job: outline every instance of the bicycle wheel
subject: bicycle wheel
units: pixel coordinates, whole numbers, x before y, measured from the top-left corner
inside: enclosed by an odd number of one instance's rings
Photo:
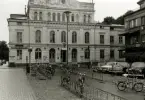
[[[122,82],[118,82],[117,86],[120,91],[123,91],[127,88],[126,83],[121,81]]]
[[[141,92],[143,89],[144,84],[142,83],[135,83],[133,88],[135,88],[133,89],[137,92]]]

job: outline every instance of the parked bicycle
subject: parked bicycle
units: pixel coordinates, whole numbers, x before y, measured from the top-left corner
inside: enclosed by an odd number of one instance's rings
[[[138,78],[132,78],[130,81],[127,74],[124,74],[124,76],[128,79],[124,81],[119,81],[117,85],[117,86],[120,91],[124,91],[128,88],[132,88],[130,89],[137,91],[135,92],[139,92],[143,91],[144,84],[142,82],[138,82],[137,79]]]

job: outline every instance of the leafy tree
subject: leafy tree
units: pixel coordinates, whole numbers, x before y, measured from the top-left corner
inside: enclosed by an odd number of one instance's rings
[[[124,14],[120,16],[116,19],[115,19],[112,17],[107,17],[103,19],[105,20],[101,23],[108,24],[119,24],[124,25],[124,17],[129,14],[133,12],[134,11],[130,10],[128,11]]]
[[[124,25],[124,16],[122,16],[118,17],[115,21],[114,24],[119,24]]]
[[[114,23],[115,19],[111,16],[107,16],[106,18],[105,16],[103,23],[106,24],[110,24]]]
[[[8,62],[9,56],[9,49],[7,43],[4,41],[0,41],[0,60],[7,60]]]

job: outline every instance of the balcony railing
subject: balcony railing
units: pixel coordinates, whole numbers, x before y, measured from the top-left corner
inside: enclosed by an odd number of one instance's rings
[[[125,45],[125,48],[136,48],[134,47],[139,48],[145,48],[145,42],[141,42],[143,43],[139,43],[129,44]]]

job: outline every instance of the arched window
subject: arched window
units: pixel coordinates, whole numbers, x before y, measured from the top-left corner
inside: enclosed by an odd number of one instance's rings
[[[66,32],[64,31],[62,31],[61,36],[61,42],[66,42]]]
[[[72,52],[72,62],[77,62],[77,49],[73,49]]]
[[[51,21],[51,13],[49,11],[48,16],[48,21]]]
[[[56,32],[52,31],[50,33],[50,43],[55,43],[55,33]]]
[[[84,23],[86,23],[86,15],[84,15]]]
[[[76,21],[74,19],[74,14],[72,14],[71,19],[72,22]]]
[[[53,13],[53,21],[56,21],[56,15],[57,14]]]
[[[77,43],[77,33],[74,31],[72,34],[72,43]]]
[[[34,20],[38,20],[37,15],[38,17],[38,13],[36,12],[34,12]]]
[[[66,17],[64,12],[62,15],[62,21],[65,22],[65,17]]]
[[[38,30],[36,32],[36,37],[35,42],[37,43],[41,43],[41,32],[42,31]]]
[[[50,62],[55,62],[55,49],[51,48],[53,49],[50,49],[49,54],[49,58]]]
[[[42,12],[40,12],[39,15],[39,20],[43,20],[42,17]]]
[[[91,15],[88,15],[88,23],[92,22],[91,21]]]
[[[89,32],[86,32],[85,35],[85,43],[89,43],[89,39],[90,41],[89,36]]]
[[[41,49],[39,48],[38,47],[35,51],[35,58],[36,60],[40,60],[42,55]]]
[[[60,21],[60,13],[58,13],[57,16],[57,21]]]
[[[87,47],[87,49],[85,49],[85,59],[89,59],[90,57],[90,51]]]
[[[76,21],[79,22],[79,15],[77,13],[76,17]]]

